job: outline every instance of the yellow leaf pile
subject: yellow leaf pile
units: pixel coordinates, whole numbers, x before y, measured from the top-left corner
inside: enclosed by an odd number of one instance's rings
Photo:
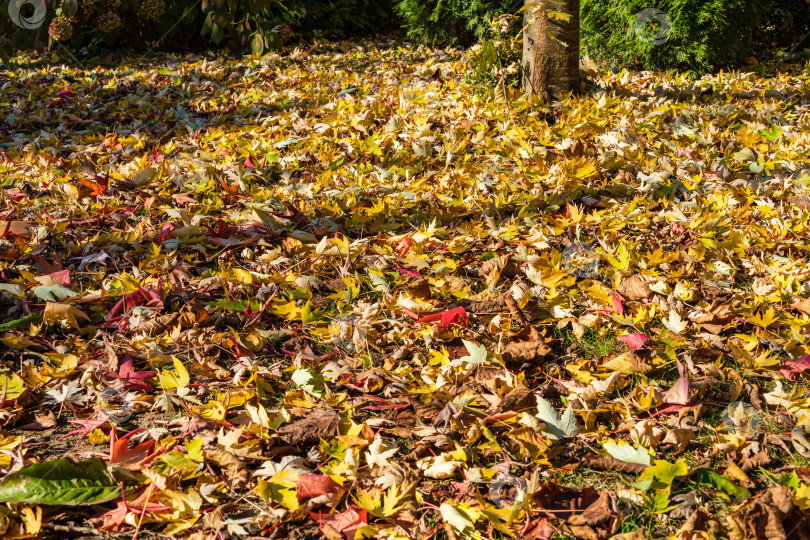
[[[209,56],[168,56],[96,67],[54,66],[23,56],[0,87],[0,371],[0,477],[57,457],[107,459],[123,489],[119,499],[85,509],[9,504],[0,513],[0,533],[6,538],[58,533],[71,522],[108,533],[154,532],[188,538],[231,536],[362,538],[612,537],[786,537],[808,529],[810,321],[810,66],[782,63],[769,78],[737,71],[698,78],[660,73],[603,73],[589,81],[584,95],[549,104],[512,95],[496,102],[478,101],[463,83],[464,53],[381,39],[314,46],[238,60]]]

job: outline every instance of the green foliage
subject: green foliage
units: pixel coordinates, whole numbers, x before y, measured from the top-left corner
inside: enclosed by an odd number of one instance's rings
[[[276,49],[297,38],[325,37],[335,39],[383,30],[389,27],[393,18],[393,9],[389,0],[204,0],[200,3],[177,0],[45,0],[48,8],[47,17],[41,28],[27,31],[0,17],[0,57],[9,56],[13,50],[34,47],[40,48],[57,43],[77,48],[89,45],[126,46],[137,50],[158,46],[169,49],[191,49],[227,47],[234,54],[252,53],[259,54]],[[6,14],[9,0],[0,0],[0,10]]]
[[[721,67],[737,65],[746,57],[752,54],[756,36],[768,34],[768,14],[773,12],[773,6],[760,0],[709,0],[702,2],[687,0],[583,0],[581,21],[583,44],[589,55],[598,62],[612,69],[620,68],[661,70],[670,69],[690,69],[697,72],[711,71]],[[653,43],[642,38],[636,28],[637,14],[648,8],[654,8],[666,13],[671,21],[671,29],[664,43]],[[655,33],[659,28],[647,27],[649,33]]]
[[[267,49],[278,48],[281,44],[281,40],[278,30],[274,32],[275,14],[273,8],[276,3],[272,0],[263,0],[249,1],[203,0],[202,5],[205,16],[202,31],[202,36],[209,36],[216,46],[224,42],[235,55],[248,50],[256,54],[261,54]]]
[[[453,45],[469,45],[483,37],[488,28],[488,22],[494,17],[516,11],[522,5],[522,1],[505,0],[396,0],[395,11],[402,19],[410,37],[438,44]]]
[[[394,20],[393,7],[390,0],[377,1],[373,0],[308,0],[304,2],[294,3],[290,12],[303,15],[294,21],[287,21],[301,37],[317,36],[322,35],[328,38],[340,38],[377,32],[387,29],[392,25]]]
[[[108,475],[104,462],[97,458],[76,462],[67,457],[30,465],[5,477],[0,487],[0,502],[25,502],[31,504],[56,505],[69,505],[96,504],[110,500],[121,495],[121,488],[112,477]]]
[[[471,86],[476,96],[489,98],[498,97],[504,95],[504,89],[518,89],[521,84],[520,70],[522,51],[522,43],[520,36],[522,17],[504,15],[494,19],[487,31],[483,43],[472,47],[467,54],[468,62],[468,70],[465,76],[465,83]]]
[[[790,48],[799,43],[801,39],[810,31],[810,4],[805,0],[779,0],[774,2],[766,17],[765,32],[754,37],[764,46],[784,48]],[[801,44],[801,48],[810,48],[810,37]]]

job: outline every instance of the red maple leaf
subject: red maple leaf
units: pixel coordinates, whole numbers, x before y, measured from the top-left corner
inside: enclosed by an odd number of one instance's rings
[[[104,524],[99,528],[106,531],[113,530],[124,524],[127,514],[131,512],[138,515],[148,512],[163,512],[172,511],[171,507],[156,503],[147,502],[154,491],[147,489],[135,500],[128,502],[124,499],[117,502],[116,508],[105,513],[100,516],[104,520]]]
[[[619,337],[618,340],[626,344],[633,350],[639,350],[649,338],[646,334],[640,333],[631,333],[624,336]]]
[[[466,327],[468,323],[468,318],[465,309],[462,307],[458,307],[443,312],[429,315],[419,318],[418,314],[406,308],[403,309],[408,315],[415,319],[417,323],[425,323],[438,322],[441,330],[445,329],[451,324],[460,324],[462,321]]]
[[[103,195],[107,193],[108,189],[108,183],[106,178],[99,176],[95,176],[94,180],[80,179],[77,180],[79,183],[89,188],[93,189],[93,192],[88,195],[91,197],[95,197],[99,195]]]
[[[355,505],[351,505],[345,512],[336,514],[325,514],[310,512],[310,516],[317,521],[321,529],[327,524],[339,532],[344,534],[348,540],[354,540],[356,531],[363,526],[368,524],[367,511]]]
[[[789,359],[785,360],[784,365],[779,371],[789,380],[793,380],[794,376],[807,370],[810,370],[810,354],[806,354],[794,360]]]
[[[157,453],[151,453],[155,445],[155,440],[150,440],[134,447],[130,447],[128,438],[134,434],[144,430],[138,429],[132,431],[119,439],[117,436],[117,431],[114,426],[110,433],[110,464],[113,465],[119,464],[131,470],[135,470],[141,467],[144,462],[157,455]]]
[[[109,417],[101,411],[97,411],[96,416],[83,420],[70,420],[69,422],[83,426],[83,428],[72,431],[62,436],[59,440],[63,439],[69,436],[77,433],[81,434],[77,443],[95,429],[101,426],[109,420]]]
[[[120,365],[117,373],[113,372],[109,372],[105,375],[109,378],[116,378],[125,381],[125,388],[131,390],[137,390],[145,392],[152,392],[156,389],[144,381],[156,375],[158,371],[136,371],[133,366],[132,358],[127,354],[124,358]]]
[[[123,310],[125,315],[134,307],[140,305],[157,310],[163,310],[163,284],[159,282],[158,289],[147,287],[142,287],[126,295],[119,300],[108,313],[108,321],[117,316]]]

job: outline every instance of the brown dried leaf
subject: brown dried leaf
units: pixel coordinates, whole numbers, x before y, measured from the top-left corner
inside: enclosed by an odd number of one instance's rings
[[[528,341],[530,342],[511,343],[507,345],[501,353],[502,358],[507,362],[512,362],[529,363],[534,362],[551,353],[552,349],[542,341]]]
[[[70,327],[78,330],[80,327],[76,318],[78,317],[89,322],[91,320],[89,316],[80,310],[70,305],[51,302],[47,302],[42,317],[43,323],[48,324],[55,324],[60,322],[64,322]]]
[[[765,410],[765,403],[763,399],[760,394],[760,390],[758,386],[753,383],[749,381],[744,381],[743,386],[751,402],[754,407],[761,411]]]
[[[534,460],[544,457],[545,453],[548,448],[542,439],[530,428],[527,427],[516,429],[510,432],[510,438],[521,446],[533,461]]]
[[[45,430],[54,427],[57,423],[55,415],[51,410],[45,413],[35,413],[35,420],[27,424],[16,426],[18,429],[29,430]]]
[[[735,463],[729,459],[729,462],[724,474],[728,475],[731,479],[736,481],[745,488],[752,489],[756,486],[754,483],[742,469]]]
[[[506,254],[484,262],[479,269],[479,275],[486,278],[488,286],[492,287],[501,277],[508,278],[513,277],[517,271],[517,265],[511,259],[510,255]]]
[[[206,461],[216,464],[221,468],[225,478],[225,482],[230,488],[235,490],[247,487],[249,479],[246,464],[240,460],[232,453],[219,445],[213,448],[204,448],[203,454]]]
[[[805,430],[801,425],[796,425],[791,432],[790,437],[796,452],[805,457],[810,457],[810,442],[805,434]]]
[[[608,455],[604,456],[594,453],[589,453],[582,458],[582,464],[587,467],[600,470],[609,470],[630,473],[639,473],[645,470],[648,466],[636,464],[627,463]]]
[[[609,491],[601,491],[597,500],[592,503],[585,509],[583,513],[571,516],[567,521],[573,525],[578,525],[595,526],[607,522],[616,511],[616,506],[615,499]]]
[[[319,442],[322,437],[326,439],[337,436],[339,432],[338,428],[339,416],[333,412],[313,412],[306,417],[281,427],[277,432],[282,435],[293,445]]]
[[[743,458],[740,462],[740,467],[745,473],[756,468],[764,466],[770,463],[771,459],[766,450],[761,450],[752,456]]]
[[[649,287],[651,279],[638,273],[622,280],[618,287],[618,291],[622,296],[631,301],[640,301],[652,298],[655,294]]]
[[[694,490],[689,492],[675,495],[671,497],[672,503],[678,503],[678,506],[671,511],[670,517],[676,519],[681,519],[686,518],[692,515],[694,510],[693,510],[697,502],[697,492]]]
[[[429,284],[428,279],[424,278],[416,281],[406,286],[406,288],[410,295],[414,298],[425,301],[431,301],[433,299]]]
[[[175,313],[159,316],[149,320],[133,328],[128,329],[132,332],[135,332],[149,336],[159,335],[163,333],[180,319],[181,313],[176,311]]]
[[[801,311],[805,313],[810,314],[810,298],[806,299],[796,297],[795,302],[789,306],[792,308]]]
[[[502,295],[498,297],[490,300],[470,303],[465,309],[468,313],[471,313],[480,315],[483,314],[497,314],[507,310],[507,299],[508,295]]]
[[[545,482],[535,491],[533,497],[537,505],[537,509],[541,517],[564,521],[569,524],[568,529],[578,537],[585,538],[604,538],[617,532],[619,523],[615,495],[608,491],[598,491],[591,486],[577,487],[562,487],[553,482]]]
[[[661,443],[666,444],[677,445],[677,449],[672,455],[677,455],[683,452],[686,448],[688,444],[692,439],[694,434],[693,430],[686,428],[679,428],[677,429],[672,429],[667,432]]]
[[[519,328],[522,328],[529,323],[528,322],[523,312],[519,306],[518,303],[511,294],[507,294],[505,300],[506,305],[512,318],[517,324]]]
[[[519,385],[512,389],[503,397],[498,405],[498,409],[502,411],[520,411],[535,405],[534,395],[533,392],[523,385]]]
[[[179,322],[183,328],[189,328],[194,326],[195,324],[207,321],[209,319],[209,315],[205,308],[196,297],[194,300],[184,306],[179,317]]]
[[[788,198],[788,201],[796,207],[805,210],[810,210],[810,197],[806,196],[795,196]]]
[[[699,536],[688,534],[690,533],[708,531],[713,518],[710,514],[701,508],[696,508],[677,532],[677,538],[699,538]]]
[[[774,486],[758,494],[744,503],[738,510],[728,517],[730,538],[760,538],[772,540],[784,540],[789,537],[784,524],[796,511],[790,489],[785,486]],[[792,538],[796,530],[791,528],[790,533]]]

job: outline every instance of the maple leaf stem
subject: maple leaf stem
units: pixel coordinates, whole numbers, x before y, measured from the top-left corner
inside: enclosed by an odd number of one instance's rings
[[[149,504],[149,502],[154,485],[153,483],[150,483],[149,487],[148,487],[145,501],[136,529],[132,538],[132,540],[137,540],[140,529]],[[125,498],[124,500],[125,504],[126,504]]]

